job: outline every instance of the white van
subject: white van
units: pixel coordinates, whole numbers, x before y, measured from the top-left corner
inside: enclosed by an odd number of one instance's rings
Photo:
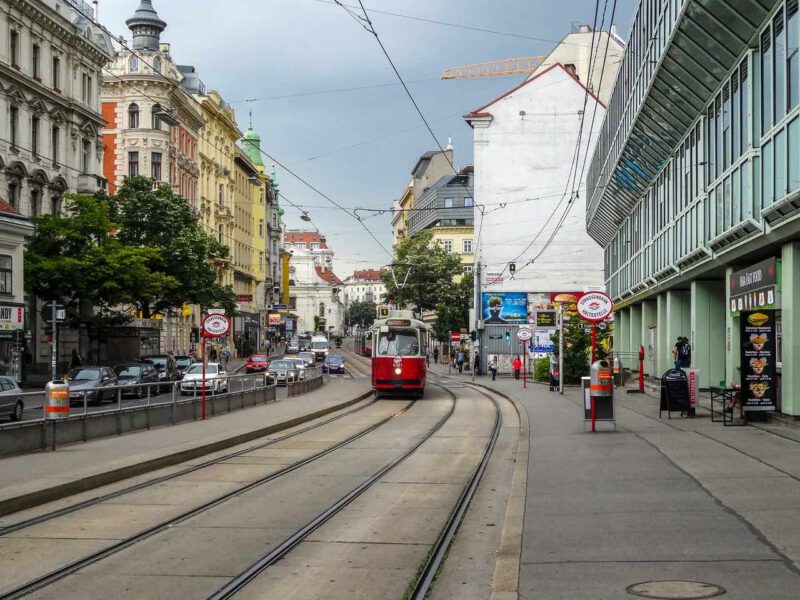
[[[326,336],[313,336],[311,339],[311,346],[310,351],[313,352],[315,357],[318,361],[323,360],[328,356],[329,350],[329,342]]]

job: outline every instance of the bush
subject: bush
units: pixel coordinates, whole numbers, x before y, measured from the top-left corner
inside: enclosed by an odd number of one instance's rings
[[[545,357],[536,360],[534,364],[534,378],[536,381],[549,382],[550,378],[550,362],[549,358]]]

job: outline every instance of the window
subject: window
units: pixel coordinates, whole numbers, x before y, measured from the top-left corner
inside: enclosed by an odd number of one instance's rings
[[[91,103],[92,92],[93,82],[92,77],[88,74],[84,73],[82,76],[82,99],[85,104],[90,105]]]
[[[129,124],[129,128],[134,129],[139,128],[139,108],[136,103],[132,103],[129,107],[128,114]]]
[[[52,86],[55,91],[60,91],[60,84],[61,64],[60,57],[54,54],[52,58]]]
[[[10,43],[10,59],[11,65],[15,68],[19,69],[19,33],[15,29],[11,29],[9,37]]]
[[[129,72],[132,73],[137,73],[139,70],[139,61],[138,56],[134,55],[130,57],[129,62]]]
[[[465,197],[464,200],[464,206],[467,207],[471,207],[474,205],[473,202],[473,198],[469,197]]]
[[[128,173],[129,177],[133,177],[139,175],[139,155],[138,151],[134,151],[128,153]]]
[[[259,236],[262,237],[264,236],[264,219],[259,219]]]
[[[464,240],[463,241],[463,253],[467,254],[471,254],[472,252],[472,246],[473,240],[471,239],[466,239]]]
[[[51,214],[55,216],[59,214],[60,210],[61,203],[61,199],[59,195],[53,195],[51,198]]]
[[[162,181],[162,154],[157,152],[153,152],[151,156],[151,176],[154,180],[158,182]]]
[[[786,195],[787,189],[787,166],[786,162],[787,158],[786,139],[786,130],[784,129],[777,134],[774,139],[774,146],[775,165],[774,178],[775,200],[780,199]]]
[[[224,206],[224,184],[219,184],[218,191],[218,203],[220,206]]]
[[[319,315],[320,317],[324,317],[325,315],[325,305],[324,303],[320,303],[319,306]]]
[[[774,56],[773,60],[774,72],[774,83],[775,87],[774,96],[774,119],[773,123],[776,123],[784,117],[786,108],[785,81],[786,56],[785,51],[785,36],[783,16],[783,12],[781,9],[777,14],[773,22]]]
[[[155,71],[159,73],[161,72],[162,64],[160,57],[156,57],[153,62],[153,67]]]
[[[40,120],[38,116],[33,116],[31,120],[31,151],[34,157],[39,155],[39,142]]]
[[[15,208],[18,206],[19,194],[19,184],[16,179],[11,179],[8,184],[8,200],[10,205]]]
[[[37,81],[41,81],[41,66],[40,62],[41,56],[41,50],[39,44],[33,44],[32,49],[31,59],[32,65],[32,72],[33,76]]]
[[[86,139],[82,140],[81,165],[81,169],[84,174],[92,174],[91,163],[91,142]],[[129,153],[132,154],[137,154],[137,174],[138,172],[138,153]]]
[[[452,208],[453,206],[453,199],[451,198],[445,198],[444,201],[444,208]]]
[[[162,111],[160,104],[156,104],[152,107],[151,114],[151,121],[152,121],[151,125],[152,129],[161,130],[161,119],[158,113]]]
[[[278,227],[278,215],[277,211],[274,210],[272,213],[272,226],[276,228]]]
[[[788,130],[788,192],[793,192],[800,187],[800,119],[796,118],[789,123]]]
[[[265,253],[263,252],[259,252],[259,270],[264,270],[264,263]]]
[[[10,108],[10,141],[12,146],[16,146],[18,142],[19,122],[19,107],[12,105]]]
[[[294,296],[289,296],[289,308],[293,310],[297,310],[297,298]]]
[[[219,224],[218,229],[218,240],[219,244],[224,245],[224,226]]]
[[[762,191],[762,207],[766,207],[772,204],[774,197],[773,145],[771,141],[763,145],[762,152],[762,171],[761,175]]]
[[[4,255],[0,255],[0,293],[12,294],[12,284],[13,276],[12,267],[13,265],[11,256]]]
[[[52,160],[56,164],[59,160],[59,152],[60,134],[60,130],[58,126],[53,126],[51,130]]]
[[[773,89],[773,72],[771,38],[771,34],[769,28],[761,35],[761,72],[762,76],[761,89],[761,134],[762,136],[770,130],[772,125],[772,113],[773,101],[772,97]]]
[[[797,69],[800,69],[800,55],[798,49],[798,4],[797,0],[789,0],[786,5],[787,23],[787,56],[786,61],[787,111],[791,111],[797,105],[800,98],[800,90],[798,78],[800,74]]]
[[[40,214],[40,206],[41,190],[37,189],[32,189],[30,193],[30,217],[38,217]]]
[[[442,244],[445,251],[449,253],[452,253],[453,249],[453,244],[452,240],[442,240]]]

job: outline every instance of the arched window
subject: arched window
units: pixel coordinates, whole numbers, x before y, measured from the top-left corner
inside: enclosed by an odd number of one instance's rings
[[[160,104],[155,104],[152,108],[151,113],[152,125],[152,129],[161,130],[161,123],[160,116],[157,114],[162,111]]]
[[[59,214],[61,209],[61,196],[56,194],[51,197],[51,214],[55,216]]]
[[[129,72],[132,73],[137,73],[139,70],[139,60],[138,56],[134,55],[130,57],[129,62]]]
[[[320,317],[324,317],[325,315],[325,305],[324,303],[320,303],[319,306],[319,315]]]
[[[134,129],[139,128],[139,108],[136,103],[132,103],[129,107],[128,113],[129,123],[129,128]]]
[[[161,72],[162,64],[160,57],[156,57],[153,62],[153,67],[155,71],[159,73]]]

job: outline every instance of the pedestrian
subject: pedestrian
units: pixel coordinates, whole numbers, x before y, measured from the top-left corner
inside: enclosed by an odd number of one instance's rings
[[[689,368],[691,364],[691,345],[688,338],[684,336],[682,339],[683,342],[681,358],[681,368]]]
[[[672,355],[674,363],[674,368],[679,369],[683,366],[684,340],[683,336],[678,336],[675,344],[672,349]]]
[[[515,379],[519,380],[520,376],[520,372],[522,367],[522,363],[519,356],[515,356],[512,364],[512,368],[514,372]]]
[[[431,361],[430,352],[427,348],[426,351],[426,363],[427,367],[430,367]]]
[[[227,345],[222,351],[223,361],[226,365],[228,363],[231,357],[231,352],[228,348]]]
[[[78,349],[73,349],[71,355],[69,366],[70,371],[75,368],[82,366],[82,361],[77,350]]]
[[[496,355],[491,357],[489,365],[489,368],[492,373],[492,381],[495,381],[498,369],[498,359]]]
[[[209,360],[212,362],[216,362],[218,357],[216,349],[212,346],[209,351]]]
[[[475,377],[480,375],[480,356],[478,351],[476,349],[475,353],[473,365],[474,373]]]
[[[465,360],[465,355],[463,351],[459,351],[456,358],[456,361],[459,373],[463,373],[464,362]]]
[[[439,354],[439,352],[438,347],[435,347],[433,351],[433,356],[434,364],[438,364]]]

